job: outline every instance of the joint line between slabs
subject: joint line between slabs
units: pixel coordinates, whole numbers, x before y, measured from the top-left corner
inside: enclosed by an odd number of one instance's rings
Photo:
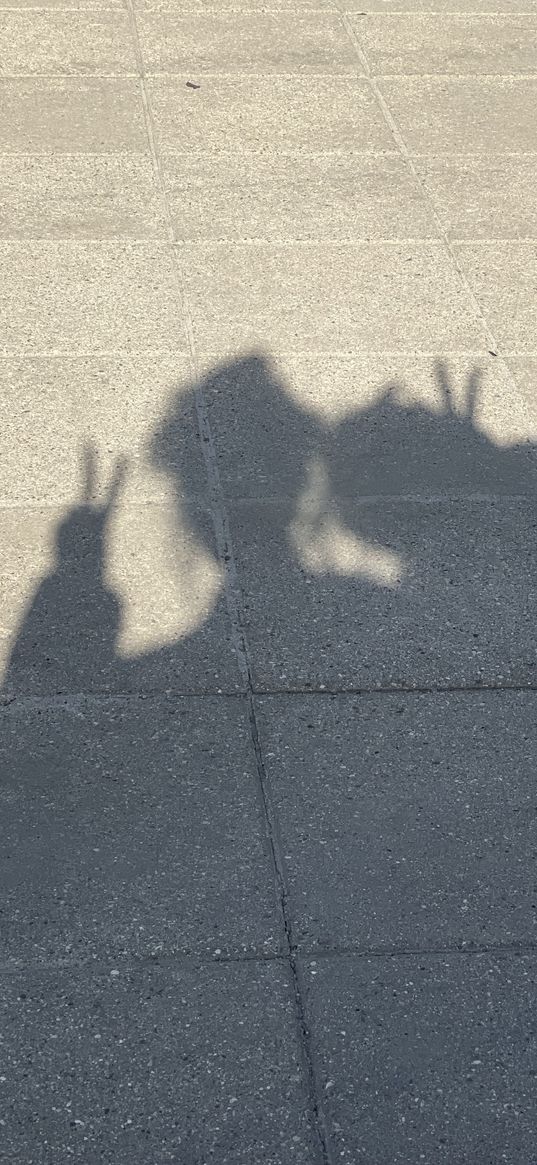
[[[229,524],[218,468],[214,443],[206,402],[202,390],[197,388],[195,398],[201,444],[210,490],[217,548],[223,570],[227,603],[239,668],[246,689],[252,746],[255,758],[258,792],[280,905],[286,948],[286,955],[292,978],[299,1042],[308,1089],[313,1130],[316,1137],[319,1165],[330,1165],[324,1119],[319,1099],[321,1091],[313,1059],[310,1036],[306,1021],[300,972],[293,946],[282,857],[266,783],[266,777],[259,738],[247,641],[242,618],[239,582],[234,560]],[[174,256],[193,378],[199,383],[200,378],[191,317],[182,268],[178,260],[179,248],[173,246],[175,239],[172,216],[159,159],[149,97],[146,86],[142,52],[132,0],[126,0],[140,77],[144,115],[152,160],[166,215],[169,241]]]
[[[467,301],[473,308],[475,315],[480,322],[490,348],[499,353],[498,340],[489,325],[486,317],[457,258],[450,240],[441,220],[435,204],[424,184],[418,168],[415,164],[411,153],[371,69],[367,55],[347,14],[341,12],[341,21],[354,48],[360,67],[364,71],[373,95],[382,114],[387,127],[399,149],[402,158],[406,164],[419,188],[433,218],[460,285],[464,289]],[[511,390],[516,398],[517,388],[510,366],[500,355],[499,362],[503,365]]]

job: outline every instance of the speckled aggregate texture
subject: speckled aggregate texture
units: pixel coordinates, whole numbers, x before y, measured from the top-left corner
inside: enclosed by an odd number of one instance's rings
[[[537,647],[537,1],[514,0],[0,0],[0,1063],[0,1165],[535,1165],[537,1124],[536,895]]]

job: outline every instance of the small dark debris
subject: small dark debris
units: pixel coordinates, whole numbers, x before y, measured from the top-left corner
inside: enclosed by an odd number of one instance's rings
[[[200,88],[201,87],[200,85],[190,81],[186,81],[186,87],[196,90]]]
[[[494,350],[489,350],[489,354],[496,357],[497,356],[497,352],[493,351]]]

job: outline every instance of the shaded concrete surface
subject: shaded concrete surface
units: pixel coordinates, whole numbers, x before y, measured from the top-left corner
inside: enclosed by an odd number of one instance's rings
[[[535,1160],[537,1049],[536,1011],[537,453],[536,348],[537,10],[534,0],[296,1],[288,5],[242,0],[31,5],[1,6],[0,222],[1,294],[0,563],[0,1161],[16,1165],[91,1162],[198,1165],[395,1165],[528,1165]]]

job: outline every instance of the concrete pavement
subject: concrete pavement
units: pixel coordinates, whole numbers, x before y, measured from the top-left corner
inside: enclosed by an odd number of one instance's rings
[[[109,2],[30,4],[0,6],[1,499],[0,916],[0,1161],[15,1165],[91,1162],[198,1165],[440,1165],[529,1165],[535,1158],[537,1052],[536,937],[537,584],[537,340],[537,5],[534,0],[353,0]]]

